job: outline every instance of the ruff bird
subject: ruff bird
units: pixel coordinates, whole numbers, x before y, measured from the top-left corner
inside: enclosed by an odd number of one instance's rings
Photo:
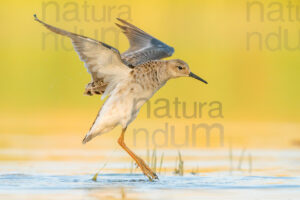
[[[143,160],[127,147],[124,141],[124,135],[128,126],[136,117],[141,107],[169,80],[173,78],[184,77],[192,77],[207,84],[207,82],[190,71],[188,64],[180,59],[162,60],[163,58],[170,57],[174,52],[174,48],[153,37],[137,27],[123,20],[118,18],[119,24],[116,24],[129,40],[130,46],[128,50],[121,54],[117,49],[99,41],[58,28],[39,20],[35,14],[34,19],[53,32],[70,38],[76,51],[90,74],[92,79],[87,85],[84,94],[89,95],[102,95],[102,99],[108,96],[89,131],[83,139],[83,143],[86,143],[95,137],[111,130],[119,124],[122,128],[122,133],[118,140],[119,145],[131,156],[143,172],[150,180],[159,178],[157,176]]]

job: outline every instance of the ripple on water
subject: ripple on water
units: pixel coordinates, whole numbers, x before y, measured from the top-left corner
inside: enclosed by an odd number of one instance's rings
[[[260,176],[234,176],[224,173],[222,177],[220,174],[214,176],[214,173],[205,174],[198,176],[187,175],[189,176],[160,176],[159,180],[152,182],[148,181],[142,174],[102,174],[98,176],[97,182],[91,181],[92,175],[52,175],[30,174],[4,174],[0,175],[0,191],[5,192],[8,190],[14,190],[17,188],[20,190],[56,190],[89,189],[96,189],[118,187],[128,187],[138,189],[172,189],[176,188],[189,189],[269,189],[300,188],[300,177],[282,177]]]

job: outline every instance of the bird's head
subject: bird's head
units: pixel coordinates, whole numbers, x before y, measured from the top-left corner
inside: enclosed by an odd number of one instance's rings
[[[168,60],[167,63],[167,70],[171,78],[184,77],[191,77],[201,81],[207,84],[207,82],[198,76],[191,72],[187,63],[179,59],[176,59],[172,60]]]

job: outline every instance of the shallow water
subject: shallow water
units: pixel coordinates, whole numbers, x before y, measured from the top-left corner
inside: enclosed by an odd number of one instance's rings
[[[1,188],[0,193],[2,197],[8,197],[12,199],[26,198],[31,199],[55,199],[63,197],[73,199],[90,199],[105,198],[109,199],[112,196],[117,199],[123,199],[127,197],[135,197],[139,199],[160,199],[172,197],[172,198],[179,199],[186,197],[190,199],[198,199],[202,197],[208,198],[227,197],[231,199],[242,197],[250,200],[253,196],[257,199],[265,199],[266,197],[274,199],[299,199],[300,195],[300,177],[283,177],[261,176],[251,176],[231,175],[220,173],[210,173],[199,176],[188,175],[183,177],[177,176],[160,176],[159,180],[152,182],[148,181],[145,177],[139,174],[104,174],[99,176],[97,183],[91,180],[92,175],[75,175],[65,176],[61,175],[25,174],[4,174],[0,175]]]
[[[130,166],[130,160],[122,160],[124,154],[116,153],[100,173],[96,182],[92,181],[93,174],[90,173],[100,167],[108,161],[104,158],[101,163],[92,160],[80,161],[44,160],[40,161],[33,155],[36,159],[24,161],[2,161],[0,176],[0,199],[148,199],[152,200],[157,199],[261,199],[300,199],[300,166],[299,151],[286,151],[280,150],[272,151],[260,150],[250,151],[253,156],[251,166],[246,159],[241,164],[240,151],[233,152],[233,161],[228,163],[228,155],[223,150],[181,151],[185,162],[185,176],[174,175],[171,170],[174,166],[176,151],[165,151],[167,159],[163,162],[167,169],[159,175],[159,180],[151,182],[140,173],[136,168],[133,173],[128,173]],[[53,156],[57,153],[64,154],[68,157],[72,155],[72,151],[65,152],[57,150],[47,154]],[[0,151],[0,155],[8,154],[16,156],[20,152],[15,151]],[[96,152],[89,152],[83,151],[85,156],[99,155]],[[189,172],[196,166],[200,167],[194,176]],[[110,156],[109,152],[101,151],[104,157]],[[80,151],[76,151],[76,156],[80,155]],[[37,153],[43,155],[41,151]]]

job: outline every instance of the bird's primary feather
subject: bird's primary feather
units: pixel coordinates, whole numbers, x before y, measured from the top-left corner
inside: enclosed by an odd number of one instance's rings
[[[169,46],[157,39],[135,26],[129,23],[124,20],[117,18],[124,25],[115,24],[121,29],[128,39],[130,44],[130,48],[125,52],[121,55],[124,62],[133,66],[137,66],[152,60],[158,60],[163,58],[170,57],[174,52],[174,48]]]
[[[132,70],[128,66],[124,64],[121,58],[120,54],[118,50],[106,44],[96,40],[80,35],[66,31],[56,27],[50,25],[40,20],[35,16],[35,20],[42,24],[51,31],[58,34],[69,37],[72,41],[74,48],[78,54],[81,60],[84,61],[86,67],[88,71],[91,75],[94,82],[100,82],[106,84],[104,94],[109,94],[119,81],[127,77],[130,70]]]

